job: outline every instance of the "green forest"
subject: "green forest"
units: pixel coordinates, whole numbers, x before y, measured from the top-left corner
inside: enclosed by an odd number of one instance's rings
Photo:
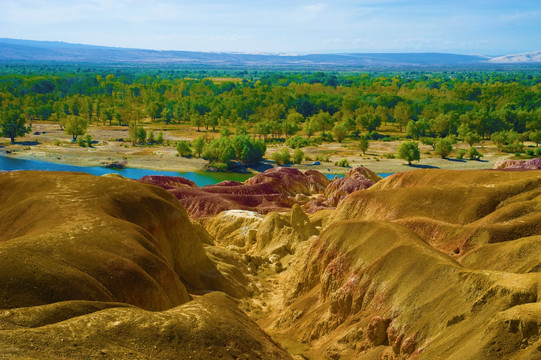
[[[238,137],[229,140],[227,155],[219,143],[186,144],[191,153],[222,163],[236,158],[246,163],[256,162],[264,155],[266,143],[284,142],[294,148],[330,141],[342,142],[347,137],[375,140],[395,138],[419,140],[435,147],[439,139],[461,140],[471,144],[490,138],[503,151],[518,152],[526,139],[541,144],[541,73],[537,71],[477,72],[458,71],[432,72],[362,72],[243,70],[193,70],[46,65],[1,65],[0,70],[0,134],[12,140],[30,131],[29,124],[33,121],[57,122],[75,137],[82,135],[89,124],[95,123],[104,126],[132,126],[134,140],[142,123],[190,125],[200,131],[216,132],[229,139],[233,134]],[[378,132],[383,125],[387,131]]]

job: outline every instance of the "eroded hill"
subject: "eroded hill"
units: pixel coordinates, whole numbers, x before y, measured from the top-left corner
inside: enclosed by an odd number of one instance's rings
[[[164,189],[134,181],[78,174],[25,172],[0,174],[0,353],[8,358],[159,358],[324,359],[536,359],[541,357],[539,288],[541,279],[541,171],[466,171],[418,170],[380,179],[366,169],[356,169],[345,179],[327,184],[316,175],[276,170],[244,184],[225,184],[203,191],[177,179],[165,178],[149,180],[181,198],[179,202]],[[235,209],[230,200],[258,199],[242,210]],[[220,196],[229,185],[237,191],[224,206]],[[275,197],[256,196],[257,188],[271,189]],[[190,220],[181,202],[188,201],[194,219]],[[193,194],[187,201],[179,193]],[[280,206],[271,203],[280,195]]]
[[[79,174],[43,172],[14,172],[0,174],[0,336],[0,356],[4,358],[117,358],[206,359],[210,358],[239,359],[289,358],[259,327],[239,310],[231,297],[242,298],[251,294],[244,274],[228,272],[227,265],[208,258],[203,245],[209,235],[196,224],[192,224],[185,211],[175,198],[162,189],[126,180]]]

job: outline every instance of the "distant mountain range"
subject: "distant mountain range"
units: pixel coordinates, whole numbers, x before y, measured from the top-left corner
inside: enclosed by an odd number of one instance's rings
[[[86,45],[61,42],[22,40],[0,38],[0,62],[46,62],[69,63],[127,64],[184,65],[234,66],[261,66],[324,67],[342,67],[347,68],[370,67],[425,67],[482,66],[508,64],[541,64],[541,52],[495,57],[476,55],[465,55],[441,53],[358,53],[291,55],[224,53],[180,51],[163,51]]]

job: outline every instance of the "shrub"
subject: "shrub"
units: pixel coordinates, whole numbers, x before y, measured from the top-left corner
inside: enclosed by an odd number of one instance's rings
[[[183,157],[188,157],[192,155],[192,151],[189,142],[183,140],[179,140],[176,145],[176,149],[179,155]]]
[[[309,143],[308,139],[305,138],[300,135],[296,135],[286,140],[285,143],[288,146],[293,149],[298,148],[306,147]]]
[[[464,149],[458,149],[457,152],[456,158],[459,159],[463,159],[465,155],[468,152]]]
[[[336,167],[337,166],[344,167],[348,167],[350,166],[349,163],[347,159],[343,159],[337,162],[335,162]]]
[[[229,167],[228,164],[227,164],[220,162],[210,162],[207,166],[208,169],[211,169],[215,171],[225,172],[228,171]]]
[[[391,153],[387,153],[383,155],[385,156],[384,157],[388,159],[395,159],[395,154]]]
[[[161,143],[162,145],[164,140],[163,135],[163,131],[160,131],[158,134],[156,141],[156,143],[161,145]]]
[[[86,147],[86,145],[85,140],[81,137],[80,136],[77,140],[78,145],[82,147]]]
[[[274,160],[277,165],[282,165],[291,163],[291,156],[289,151],[286,147],[280,151],[272,154],[272,160]]]
[[[90,134],[88,134],[85,136],[85,140],[88,147],[92,147],[92,138]]]
[[[541,156],[541,148],[537,148],[535,152],[536,156]]]
[[[313,137],[308,140],[308,145],[315,146],[320,145],[322,143],[322,139],[319,137]]]
[[[324,154],[318,155],[316,155],[316,161],[325,162],[329,162],[329,155],[325,153]]]
[[[483,154],[482,154],[474,147],[470,147],[468,151],[470,161],[471,160],[479,160],[482,156],[483,158]]]
[[[368,139],[373,140],[378,140],[383,138],[384,136],[375,131],[371,131],[368,135]]]
[[[301,164],[302,161],[304,157],[304,153],[300,148],[296,148],[293,153],[293,162],[297,164]]]
[[[528,149],[527,148],[526,153],[528,156],[532,156],[532,158],[535,154],[534,150],[532,149]]]
[[[524,150],[522,143],[521,144],[519,140],[515,141],[514,142],[504,146],[502,150],[505,152],[510,153],[519,153],[519,156]]]
[[[363,154],[365,154],[369,147],[369,142],[366,136],[365,135],[361,135],[359,138],[359,147]]]

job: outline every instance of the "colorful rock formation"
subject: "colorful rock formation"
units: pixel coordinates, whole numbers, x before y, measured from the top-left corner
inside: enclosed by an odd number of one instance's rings
[[[158,176],[147,176],[140,179],[141,182],[159,186],[164,188],[174,195],[183,205],[191,217],[195,218],[212,215],[228,210],[242,210],[255,211],[261,214],[265,214],[274,211],[288,211],[297,201],[296,196],[300,194],[307,196],[318,193],[322,193],[330,182],[324,175],[316,171],[309,170],[304,173],[294,168],[284,168],[280,167],[271,169],[256,175],[243,183],[227,181],[214,185],[210,185],[199,188],[190,181],[182,178]]]

